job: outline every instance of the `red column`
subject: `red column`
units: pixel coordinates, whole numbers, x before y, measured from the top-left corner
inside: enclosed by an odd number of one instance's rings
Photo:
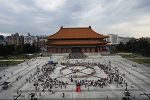
[[[63,48],[61,48],[61,54],[63,52]]]
[[[85,48],[85,52],[87,52],[87,48]]]
[[[90,46],[90,51],[91,53],[91,49],[92,49]]]
[[[95,47],[95,52],[97,52],[97,47]]]
[[[69,48],[69,52],[72,52],[71,49],[72,48]]]
[[[46,50],[48,53],[48,46]]]
[[[53,51],[53,46],[52,48],[52,53]]]
[[[105,51],[105,47],[103,45],[102,50],[103,51]]]
[[[104,46],[104,51],[106,51],[106,46]]]
[[[50,52],[50,47],[48,47],[48,52]]]
[[[102,45],[100,48],[100,51],[102,51]]]
[[[53,47],[53,52],[55,52],[55,47]]]
[[[58,52],[58,48],[56,48],[56,52]]]
[[[53,49],[53,52],[55,52],[56,48],[55,50],[55,46]]]
[[[61,48],[59,48],[59,53],[61,53]]]
[[[52,52],[51,48],[49,46],[49,52]]]
[[[82,48],[82,52],[84,52],[84,48]]]

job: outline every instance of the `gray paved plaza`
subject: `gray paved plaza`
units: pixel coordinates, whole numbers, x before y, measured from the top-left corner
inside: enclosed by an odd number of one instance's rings
[[[51,57],[53,61],[58,62],[58,64],[56,68],[50,75],[51,78],[56,78],[61,81],[64,81],[68,83],[65,88],[64,85],[62,88],[57,85],[52,88],[53,93],[49,91],[47,87],[44,91],[43,93],[42,88],[42,82],[38,82],[38,85],[39,91],[36,91],[34,84],[34,81],[37,80],[36,70],[38,65],[39,69],[40,68],[49,61],[50,57],[39,57],[35,59],[32,59],[28,61],[25,61],[17,66],[10,67],[6,69],[2,68],[0,72],[0,77],[1,75],[2,79],[0,79],[0,84],[1,84],[6,81],[6,82],[10,82],[10,84],[8,84],[8,89],[6,90],[1,88],[4,86],[0,86],[0,100],[7,99],[11,99],[13,100],[18,97],[18,99],[27,100],[30,98],[30,94],[35,92],[35,96],[40,100],[48,99],[49,100],[61,100],[59,99],[66,100],[72,99],[85,100],[121,100],[124,95],[124,91],[126,91],[126,87],[124,83],[118,86],[116,82],[109,83],[101,88],[98,86],[90,86],[85,88],[85,85],[81,85],[81,92],[76,92],[76,86],[75,82],[71,82],[70,79],[70,75],[77,75],[77,76],[81,75],[85,75],[94,71],[90,68],[86,68],[85,70],[85,66],[72,66],[67,69],[62,70],[62,75],[60,72],[61,68],[66,66],[61,65],[61,62],[65,62],[69,61],[71,63],[79,62],[96,63],[100,63],[106,66],[111,67],[111,69],[117,69],[119,74],[128,85],[127,84],[127,89],[131,94],[130,98],[132,99],[130,100],[139,100],[139,98],[142,98],[142,100],[149,100],[147,96],[145,95],[139,95],[145,93],[150,94],[150,68],[140,64],[138,64],[127,59],[125,59],[117,55],[115,56],[104,56],[98,55],[90,56],[84,59],[67,59],[63,56],[55,55]],[[105,72],[97,66],[95,65],[90,65],[95,69],[96,73],[90,76],[86,77],[76,77],[78,78],[73,77],[73,80],[81,81],[82,80],[97,80],[100,78],[107,78],[107,74],[103,73]],[[77,69],[81,70],[81,72],[75,73],[70,74],[72,69]],[[62,97],[62,93],[66,93],[64,97]],[[31,80],[30,82],[25,79],[29,79],[29,76]],[[15,79],[17,78],[18,80]]]

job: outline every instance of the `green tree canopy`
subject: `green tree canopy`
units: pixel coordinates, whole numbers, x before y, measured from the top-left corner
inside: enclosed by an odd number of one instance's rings
[[[122,43],[122,42],[116,46],[116,49],[121,51],[125,51],[129,52],[136,53],[146,56],[150,56],[150,42],[149,44],[148,40],[142,39],[138,39],[140,40],[131,40],[125,44]]]

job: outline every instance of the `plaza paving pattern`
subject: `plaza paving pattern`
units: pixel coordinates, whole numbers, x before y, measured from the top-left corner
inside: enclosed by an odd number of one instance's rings
[[[52,91],[54,91],[54,93],[50,92],[47,88],[44,92],[41,92],[42,85],[40,89],[41,95],[40,97],[39,92],[36,92],[34,85],[33,87],[34,81],[29,82],[25,80],[30,77],[32,81],[35,77],[36,79],[36,70],[37,66],[41,69],[43,65],[48,62],[49,58],[50,57],[41,57],[27,61],[25,61],[17,66],[9,67],[7,67],[9,68],[4,70],[0,70],[0,76],[3,78],[0,80],[0,84],[1,84],[6,81],[11,82],[7,90],[2,89],[2,86],[0,86],[0,100],[8,99],[12,99],[13,100],[15,98],[20,94],[22,95],[17,99],[24,99],[28,100],[29,98],[29,94],[32,93],[36,93],[37,95],[38,100],[69,100],[73,99],[78,100],[122,100],[123,94],[126,89],[126,87],[124,84],[123,87],[120,85],[117,87],[115,82],[113,83],[108,84],[102,88],[101,89],[98,85],[97,87],[90,86],[89,89],[83,85],[81,85],[81,92],[76,92],[76,85],[75,83],[70,81],[69,73],[71,73],[71,69],[74,68],[79,68],[80,72],[73,74],[84,74],[91,73],[93,70],[89,68],[86,68],[82,66],[78,66],[67,68],[63,70],[62,69],[63,74],[64,75],[60,74],[60,69],[66,66],[64,66],[59,63],[64,62],[68,60],[72,63],[77,61],[82,62],[82,61],[89,62],[93,62],[104,64],[109,67],[109,60],[111,63],[111,68],[117,68],[119,71],[119,73],[128,84],[127,88],[128,90],[131,94],[130,98],[132,99],[130,100],[139,100],[140,94],[141,94],[145,93],[150,94],[150,68],[140,64],[134,62],[116,55],[117,56],[104,56],[96,57],[92,58],[92,57],[85,59],[68,59],[64,58],[61,56],[53,56],[51,59],[58,63],[56,69],[52,72],[50,76],[53,78],[58,78],[58,80],[69,82],[66,88],[64,87],[61,88],[57,86],[57,88],[53,87]],[[88,77],[78,78],[72,78],[75,80],[96,80],[100,78],[98,77],[107,77],[107,76],[102,69],[101,71],[96,65],[92,67],[96,70],[95,74]],[[144,96],[141,96],[142,100],[149,100],[148,97],[143,95]],[[62,93],[65,93],[65,97],[62,97]],[[133,67],[132,65],[136,65],[138,67]],[[18,95],[17,92],[17,91],[21,92]],[[41,83],[39,81],[39,87]],[[132,83],[133,89],[131,86]],[[5,73],[5,77],[3,76]],[[15,79],[18,78],[18,80]]]

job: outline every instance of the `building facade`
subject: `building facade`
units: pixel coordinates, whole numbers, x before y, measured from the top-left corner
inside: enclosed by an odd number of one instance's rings
[[[45,38],[46,40],[43,44],[45,45],[47,53],[48,52],[62,53],[79,52],[97,52],[106,51],[106,44],[110,42],[106,41],[106,38],[108,38],[108,36],[105,36],[96,32],[92,30],[91,26],[88,27],[84,27],[72,28],[67,28],[61,27],[59,31],[54,34],[49,36]]]
[[[123,44],[125,44],[131,40],[131,39],[135,39],[132,37],[118,37],[118,43],[119,45],[122,41]]]
[[[34,36],[33,36],[28,33],[28,35],[26,36],[24,36],[24,44],[31,44],[32,45],[33,44],[35,40]]]
[[[23,45],[24,43],[24,39],[23,35],[19,35],[19,33],[14,33],[16,34],[11,34],[11,36],[7,36],[6,39],[7,44],[12,44],[19,45]]]
[[[0,35],[0,45],[3,41],[4,42],[5,39],[3,35]]]
[[[112,34],[108,34],[108,38],[106,40],[110,42],[110,43],[107,44],[114,45],[118,44],[118,35]]]

